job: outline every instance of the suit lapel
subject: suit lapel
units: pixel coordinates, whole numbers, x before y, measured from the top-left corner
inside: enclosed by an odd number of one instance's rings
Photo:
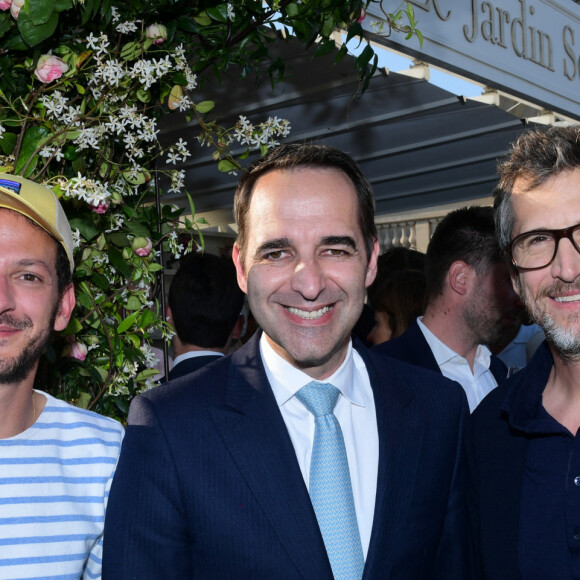
[[[399,544],[405,540],[401,530],[407,519],[415,479],[419,464],[420,451],[422,446],[419,442],[423,436],[424,424],[419,420],[413,394],[404,389],[405,380],[391,373],[380,372],[364,350],[359,350],[368,370],[375,402],[379,443],[379,458],[376,499],[373,526],[365,570],[365,578],[388,577],[391,566],[399,549]],[[391,388],[396,383],[398,388]]]
[[[303,577],[332,578],[332,574],[318,525],[290,438],[265,373],[259,352],[257,336],[245,348],[234,353],[228,382],[225,409],[210,409],[210,413],[214,424],[240,472],[249,486],[282,544]]]
[[[441,374],[440,368],[427,341],[416,320],[415,320],[405,334],[407,339],[407,345],[411,354],[410,359],[414,364]]]

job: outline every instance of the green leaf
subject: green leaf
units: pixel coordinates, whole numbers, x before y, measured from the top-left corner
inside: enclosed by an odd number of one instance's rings
[[[74,171],[75,174],[84,174],[86,169],[86,164],[85,160],[83,156],[78,157],[72,161],[72,167]]]
[[[194,21],[200,25],[201,26],[209,26],[213,23],[211,19],[205,11],[200,13],[193,17]]]
[[[115,397],[114,401],[116,405],[122,414],[125,416],[127,415],[129,408],[129,403],[127,399],[120,397]]]
[[[198,26],[193,19],[187,16],[179,16],[176,22],[177,26],[181,31],[194,34],[198,34],[200,30]]]
[[[85,293],[81,293],[77,295],[77,303],[84,307],[84,308],[88,310],[92,309],[93,306],[89,296]]]
[[[151,93],[147,90],[142,89],[138,89],[135,94],[138,100],[144,103],[148,103],[151,99],[152,98]]]
[[[81,331],[83,327],[76,317],[74,317],[70,319],[68,324],[66,328],[64,329],[63,334],[68,335],[74,335]]]
[[[129,296],[126,302],[125,307],[127,310],[139,310],[142,308],[142,304],[140,300],[135,296]]]
[[[108,252],[109,260],[112,266],[126,278],[131,278],[131,268],[124,258],[121,252],[115,247],[111,247]]]
[[[29,0],[27,1],[29,15],[32,22],[35,26],[47,23],[52,15],[54,10],[54,4],[53,0]]]
[[[45,138],[51,134],[49,130],[43,126],[35,126],[28,129],[25,134],[23,140],[22,145],[15,168],[15,173],[20,174],[28,162],[28,165],[24,174],[24,177],[29,177],[33,172],[38,161],[38,155],[35,156],[29,164],[29,161],[40,144]]]
[[[101,290],[105,292],[109,290],[110,283],[106,277],[102,275],[97,272],[93,272],[90,277],[91,282]]]
[[[192,217],[195,216],[195,207],[193,199],[189,193],[187,192],[186,191],[186,195],[188,199],[190,210],[191,215]]]
[[[54,0],[53,2],[54,6],[54,10],[57,12],[62,12],[73,8],[73,0]]]
[[[162,265],[155,262],[152,262],[147,268],[149,272],[153,273],[159,271],[163,269],[163,267]]]
[[[134,347],[135,348],[139,349],[141,346],[141,341],[140,337],[135,334],[125,334],[124,338],[126,342],[127,341],[130,341]]]
[[[370,45],[367,45],[359,56],[355,58],[355,63],[356,67],[361,73],[365,73],[371,58],[375,55],[374,51]]]
[[[212,101],[203,101],[195,105],[196,110],[200,113],[204,114],[210,111],[215,107],[215,103]]]
[[[206,11],[209,16],[214,20],[224,23],[228,22],[227,11],[227,4],[222,4],[214,7],[208,7]]]
[[[89,220],[77,217],[69,218],[69,222],[72,229],[78,229],[84,239],[88,241],[92,240],[100,234],[100,229],[98,228]]]
[[[314,54],[315,57],[325,56],[323,55],[329,54],[335,50],[336,48],[335,42],[331,39],[326,39],[321,42],[318,47]]]
[[[362,38],[363,34],[363,30],[361,24],[357,22],[354,22],[348,27],[347,36],[344,44],[347,45],[350,40],[356,36]]]
[[[13,151],[17,140],[17,136],[12,133],[5,132],[0,140],[0,149],[4,155],[10,155]]]
[[[119,325],[117,329],[117,334],[121,334],[130,328],[133,324],[139,315],[141,313],[137,311],[138,312],[134,312],[122,321]]]
[[[92,399],[91,395],[88,393],[83,391],[80,394],[77,401],[76,406],[81,408],[83,409],[87,409]]]
[[[322,29],[320,33],[323,38],[329,37],[332,33],[338,26],[337,22],[334,18],[330,17],[326,18],[323,24]]]
[[[218,170],[221,172],[237,171],[239,168],[237,165],[226,159],[222,160],[218,163]]]
[[[10,30],[11,30],[14,24],[14,21],[9,12],[4,13],[0,14],[0,38],[6,34]]]
[[[145,329],[151,325],[154,321],[156,317],[150,309],[145,309],[147,310],[144,310],[140,319],[139,324],[141,328]]]
[[[118,232],[114,232],[109,234],[109,238],[112,244],[116,246],[121,248],[128,247],[130,243],[125,234]]]
[[[148,227],[141,222],[133,221],[129,223],[131,225],[127,224],[128,229],[136,236],[151,237]]]
[[[146,380],[155,376],[160,373],[157,369],[146,369],[137,374],[138,375],[134,378],[138,381]]]
[[[146,171],[142,171],[134,175],[132,170],[130,171],[126,171],[122,173],[124,180],[133,185],[141,185],[149,181],[151,177],[150,173]]]
[[[35,46],[53,35],[56,30],[58,23],[58,17],[57,13],[53,12],[47,22],[37,25],[33,23],[29,15],[25,12],[21,10],[18,20],[18,27],[24,41],[31,47]]]
[[[62,150],[64,157],[67,161],[71,161],[75,159],[79,156],[79,152],[78,147],[74,145],[69,143]]]

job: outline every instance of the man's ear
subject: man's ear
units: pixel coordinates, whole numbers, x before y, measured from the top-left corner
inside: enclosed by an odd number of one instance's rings
[[[513,288],[515,293],[519,296],[521,296],[521,289],[519,273],[512,267],[511,269],[510,267],[510,276]]]
[[[242,291],[247,294],[247,276],[244,271],[240,249],[237,242],[235,242],[232,251],[232,258],[236,269],[237,277],[238,284]]]
[[[365,280],[365,287],[370,286],[375,279],[377,272],[377,262],[380,249],[379,244],[377,239],[375,239],[368,264],[367,269]]]
[[[238,340],[241,336],[243,331],[245,320],[244,314],[240,314],[232,330],[231,335],[230,335],[233,340]]]
[[[64,330],[68,324],[76,303],[73,283],[71,283],[65,290],[59,302],[58,309],[54,324],[54,330],[59,331]]]
[[[475,272],[467,263],[461,260],[457,260],[451,264],[447,276],[449,285],[454,292],[462,296],[468,293],[471,285],[472,285]]]

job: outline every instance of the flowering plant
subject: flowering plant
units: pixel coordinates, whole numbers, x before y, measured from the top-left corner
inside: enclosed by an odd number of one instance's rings
[[[235,64],[247,71],[267,56],[274,22],[290,28],[307,45],[320,38],[324,53],[329,51],[332,31],[346,22],[357,28],[350,36],[361,34],[360,22],[367,2],[334,0],[308,3],[245,1],[238,4],[165,0],[0,0],[0,172],[19,174],[51,187],[63,204],[74,232],[76,269],[74,276],[77,304],[73,318],[43,365],[50,372],[40,373],[40,380],[60,397],[111,416],[124,417],[131,397],[152,385],[157,361],[150,346],[153,333],[168,338],[171,333],[163,318],[156,291],[163,252],[178,257],[203,246],[202,221],[196,217],[192,199],[184,188],[184,171],[180,169],[195,147],[211,145],[220,171],[238,170],[250,149],[259,148],[262,154],[290,132],[290,122],[278,119],[250,120],[242,116],[234,127],[222,127],[212,118],[214,103],[196,100],[197,74],[211,67],[216,73]],[[198,121],[199,132],[195,142],[178,141],[163,149],[157,138],[159,117],[177,110]],[[188,211],[164,203],[160,177],[165,177],[167,193],[183,192],[189,200]],[[283,74],[282,63],[269,68],[273,78]],[[368,74],[368,51],[360,68],[363,78]],[[232,145],[244,150],[237,159],[231,153]]]

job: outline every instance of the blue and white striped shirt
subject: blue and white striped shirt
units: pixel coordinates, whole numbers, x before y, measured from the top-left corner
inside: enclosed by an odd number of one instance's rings
[[[123,427],[116,421],[73,406],[42,392],[48,400],[36,423],[15,437],[0,440],[0,579],[92,579],[101,577],[102,537],[106,504],[123,437]]]

